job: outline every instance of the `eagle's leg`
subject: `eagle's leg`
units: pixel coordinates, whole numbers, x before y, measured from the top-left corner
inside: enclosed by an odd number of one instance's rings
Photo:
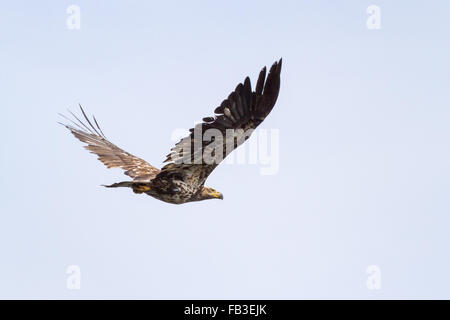
[[[146,192],[150,190],[150,187],[148,185],[142,184],[134,184],[132,188],[133,188],[133,192],[138,194]]]

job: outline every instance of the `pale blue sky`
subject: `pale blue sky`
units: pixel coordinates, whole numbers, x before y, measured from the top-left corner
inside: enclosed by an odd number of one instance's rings
[[[74,0],[70,1],[16,1],[0,4],[0,86],[3,122],[0,128],[2,147],[0,238],[0,298],[290,298],[450,298],[450,196],[450,104],[449,1],[191,1],[187,2],[101,1]],[[277,175],[261,175],[258,165],[220,165],[206,183],[223,193],[226,199],[174,206],[125,190],[107,190],[99,185],[127,179],[119,170],[108,170],[60,125],[57,113],[76,109],[79,102],[98,118],[107,136],[118,145],[159,167],[172,146],[171,135],[175,128],[187,128],[211,112],[247,74],[255,84],[259,69],[283,56],[282,89],[276,107],[260,128],[280,130],[280,168]],[[67,290],[65,270],[70,264],[81,267],[81,290]],[[371,3],[381,7],[381,30],[366,29],[366,9]],[[81,30],[66,29],[67,7],[73,3],[81,8]],[[381,290],[368,290],[366,267],[377,264],[381,271]]]

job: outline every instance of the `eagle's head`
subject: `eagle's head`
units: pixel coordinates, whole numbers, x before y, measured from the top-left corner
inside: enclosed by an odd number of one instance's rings
[[[198,200],[216,199],[220,199],[223,200],[223,195],[219,192],[215,190],[212,188],[207,187],[203,187],[200,193],[199,192]]]

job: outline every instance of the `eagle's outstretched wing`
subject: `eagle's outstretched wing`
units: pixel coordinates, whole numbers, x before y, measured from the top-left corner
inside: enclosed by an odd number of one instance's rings
[[[204,160],[205,151],[208,155],[213,150],[222,150],[224,154],[220,157],[221,161],[230,153],[245,141],[250,135],[252,130],[260,124],[270,112],[274,106],[278,96],[280,85],[280,74],[283,60],[273,63],[266,80],[266,68],[261,69],[254,92],[252,90],[249,76],[245,79],[244,84],[240,83],[232,93],[215,110],[215,116],[204,118],[202,123],[190,130],[191,134],[176,144],[164,162],[171,162],[161,169],[152,183],[157,183],[157,181],[176,178],[197,186],[202,185],[208,176],[220,162],[208,162]],[[204,136],[208,129],[213,129],[212,133],[221,133],[223,139],[214,138],[203,142]],[[231,128],[235,136],[227,140],[227,132]],[[222,148],[217,148],[220,143]]]
[[[93,118],[94,126],[80,106],[81,111],[86,121],[86,124],[72,113],[71,114],[76,119],[72,120],[62,115],[63,117],[72,122],[74,126],[60,123],[70,130],[73,135],[81,141],[87,144],[84,148],[97,155],[99,160],[109,168],[119,167],[125,170],[125,174],[129,176],[135,180],[144,182],[149,181],[155,177],[159,170],[148,163],[144,160],[137,157],[121,149],[109,141],[107,139],[100,128],[94,116]]]

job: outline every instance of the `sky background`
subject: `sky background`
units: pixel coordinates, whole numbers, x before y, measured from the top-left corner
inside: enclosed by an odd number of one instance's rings
[[[186,1],[18,1],[0,3],[0,90],[2,118],[1,133],[0,298],[37,298],[84,299],[116,298],[185,299],[333,299],[450,298],[450,98],[449,1]],[[187,128],[210,114],[247,74],[255,85],[259,70],[282,57],[283,61],[281,91],[275,108],[260,128],[279,130],[279,171],[273,175],[260,175],[260,164],[220,165],[206,183],[224,194],[225,199],[172,205],[123,189],[108,190],[99,186],[128,179],[117,169],[108,170],[59,124],[58,113],[77,109],[78,102],[97,117],[110,141],[159,167],[172,146],[171,135],[176,128]],[[366,8],[373,3],[381,8],[381,30],[368,30]],[[68,30],[66,8],[73,4],[81,8],[81,30]],[[66,287],[68,265],[80,266],[82,288],[73,291]],[[366,268],[378,265],[381,287],[375,291],[368,289]]]

